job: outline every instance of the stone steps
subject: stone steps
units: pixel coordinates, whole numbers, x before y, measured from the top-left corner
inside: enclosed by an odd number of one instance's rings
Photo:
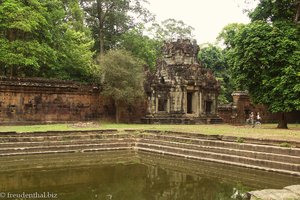
[[[117,132],[113,130],[111,132],[107,131],[76,131],[64,133],[65,132],[54,132],[36,133],[26,133],[22,134],[10,133],[0,134],[0,156],[11,156],[37,154],[65,153],[78,152],[108,151],[113,150],[127,150],[144,151],[171,155],[194,159],[227,164],[257,169],[261,169],[271,171],[300,176],[300,148],[285,148],[270,144],[256,144],[240,141],[224,141],[220,136],[183,133],[153,131],[149,132],[145,131],[128,130]]]
[[[52,136],[54,135],[48,136],[34,136],[8,137],[9,136],[4,137],[0,137],[0,143],[15,142],[35,142],[54,141],[64,141],[86,139],[94,139],[113,138],[111,139],[120,138],[127,138],[130,136],[127,134],[91,134],[81,135],[83,134],[66,135],[62,134],[64,135],[58,135]]]
[[[120,147],[128,146],[130,147],[127,142],[119,142],[115,143],[111,143],[93,144],[77,144],[57,145],[52,145],[32,146],[14,147],[4,148],[0,148],[0,154],[5,153],[13,153],[21,151],[24,152],[30,152],[56,150],[75,150],[88,149],[97,148],[97,149],[101,148]]]
[[[86,140],[82,139],[65,141],[48,141],[30,142],[12,142],[0,143],[0,149],[6,147],[4,148],[15,147],[25,147],[44,146],[51,146],[60,145],[79,144],[101,144],[105,143],[122,142],[132,143],[135,140],[124,138],[108,138],[104,139],[90,139]]]
[[[176,142],[190,144],[200,145],[214,147],[219,147],[232,149],[245,150],[245,151],[266,152],[275,154],[279,154],[291,156],[300,156],[300,149],[298,148],[288,148],[271,145],[254,144],[235,142],[230,142],[219,140],[207,138],[209,139],[207,139],[187,137],[174,135],[164,135],[148,134],[144,134],[146,135],[142,135],[139,137],[146,139],[152,139],[159,140]]]
[[[133,148],[131,147],[126,146],[122,147],[118,146],[119,147],[108,147],[102,148],[104,147],[92,148],[88,148],[68,149],[56,150],[58,149],[52,150],[44,149],[41,151],[22,151],[5,153],[1,153],[0,156],[8,156],[27,155],[42,154],[46,154],[65,153],[71,153],[84,152],[103,151],[109,151],[126,150],[130,150]]]
[[[41,154],[60,153],[83,152],[100,151],[119,150],[132,149],[131,145],[135,144],[128,133],[119,133],[103,131],[75,131],[73,132],[67,132],[66,134],[63,132],[45,132],[45,134],[39,133],[26,133],[22,134],[18,133],[5,134],[1,134],[0,139],[0,156],[20,155]]]
[[[255,169],[278,173],[291,175],[296,176],[300,176],[300,173],[297,171],[284,170],[280,169],[271,168],[263,167],[256,165],[252,165],[240,163],[237,163],[229,161],[218,159],[214,159],[203,157],[196,156],[192,155],[188,155],[185,153],[179,153],[164,151],[148,148],[144,148],[140,147],[139,150],[139,151],[143,151],[148,152],[161,154],[165,155],[169,155],[178,157],[182,157],[188,159],[192,159],[204,161],[213,162],[229,165],[233,165],[241,167]]]
[[[232,162],[232,164],[238,164],[240,163],[248,165],[261,166],[263,167],[277,169],[291,171],[300,172],[300,164],[286,163],[259,159],[255,159],[248,157],[231,155],[223,153],[217,153],[198,150],[183,148],[175,147],[160,145],[144,143],[138,143],[137,147],[139,148],[158,150],[163,152],[167,152],[179,154],[185,154],[189,156],[193,156],[201,158],[207,158],[215,160],[220,160],[225,161]]]
[[[9,136],[10,137],[28,137],[32,136],[34,137],[39,136],[43,136],[43,137],[48,136],[52,136],[71,135],[80,135],[85,134],[83,135],[92,134],[119,134],[119,132],[115,129],[107,129],[105,130],[87,130],[69,131],[55,131],[37,132],[0,132],[0,138]]]
[[[233,148],[228,148],[213,146],[206,146],[197,144],[179,143],[181,142],[166,141],[150,139],[142,139],[138,142],[141,143],[154,144],[167,146],[174,147],[179,147],[189,149],[199,150],[204,151],[218,153],[227,154],[231,155],[247,157],[257,159],[265,160],[269,160],[281,162],[287,162],[296,164],[300,164],[300,157],[287,155],[270,153],[253,151],[246,150]]]

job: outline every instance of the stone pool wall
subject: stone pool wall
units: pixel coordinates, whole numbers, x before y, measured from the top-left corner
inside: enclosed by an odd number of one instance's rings
[[[64,122],[103,119],[114,119],[115,109],[112,100],[103,98],[101,94],[101,88],[92,85],[82,84],[77,82],[45,79],[34,79],[12,78],[0,77],[0,124],[12,124],[35,123]],[[136,102],[135,106],[127,107],[122,107],[120,115],[120,121],[125,122],[138,122],[145,112],[146,106],[144,102]]]
[[[232,137],[217,135],[207,135],[192,133],[170,132],[165,132],[149,130],[125,130],[121,131],[115,130],[94,130],[92,131],[67,131],[63,132],[59,131],[38,132],[26,133],[4,132],[0,133],[0,157],[5,156],[27,155],[34,154],[68,153],[81,152],[108,151],[132,150],[138,152],[150,152],[150,153],[167,155],[209,162],[215,162],[227,165],[233,165],[247,168],[256,169],[297,176],[300,177],[300,143],[293,141],[258,139],[243,137],[245,138]],[[286,147],[281,147],[283,143]]]

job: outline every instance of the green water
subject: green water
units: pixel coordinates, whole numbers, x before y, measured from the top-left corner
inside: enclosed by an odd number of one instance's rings
[[[155,155],[147,153],[137,153],[129,151],[122,151],[118,152],[102,152],[70,154],[41,155],[35,156],[5,157],[0,158],[0,198],[3,193],[6,197],[1,199],[21,199],[19,198],[7,198],[8,194],[47,194],[51,194],[49,199],[76,200],[90,200],[94,199],[109,200],[169,200],[178,199],[186,200],[190,199],[195,200],[208,200],[229,199],[233,192],[233,188],[237,188],[241,192],[252,190],[268,188],[281,188],[285,186],[300,183],[300,178],[261,171],[252,170],[206,162],[202,162],[178,158],[167,156]]]

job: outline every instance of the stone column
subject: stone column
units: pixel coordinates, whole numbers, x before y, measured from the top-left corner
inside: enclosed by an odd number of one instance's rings
[[[199,94],[199,116],[201,116],[203,112],[203,106],[202,108],[203,103],[202,105],[203,98],[202,96],[202,92],[200,89]]]
[[[171,99],[170,95],[167,99],[167,108],[166,109],[167,113],[170,113],[171,107],[170,109],[171,105]]]
[[[215,94],[215,102],[214,100],[215,104],[215,108],[214,113],[217,114],[217,110],[219,109],[217,109],[218,105],[217,107],[218,103],[218,99],[216,93]]]
[[[197,117],[200,115],[200,103],[199,105],[200,97],[200,91],[199,90],[195,92],[196,100],[195,104],[196,102],[196,112],[195,113]]]
[[[212,103],[211,114],[215,114],[216,112],[215,113],[216,107],[216,96],[214,93],[212,96]]]
[[[199,102],[198,104],[199,100],[199,92],[197,91],[195,91],[193,95],[193,99],[192,102],[193,100],[192,104],[193,102],[193,107],[194,115],[197,116],[199,115]]]
[[[182,104],[184,113],[187,114],[187,91],[185,87],[184,90],[182,92],[183,97],[183,101]]]
[[[153,104],[154,110],[153,108],[154,112],[154,113],[158,113],[158,98],[156,93],[154,96],[154,100],[153,98],[154,102]]]

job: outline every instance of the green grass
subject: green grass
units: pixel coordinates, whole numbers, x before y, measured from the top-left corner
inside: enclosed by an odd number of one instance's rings
[[[169,125],[147,124],[124,124],[104,123],[100,123],[96,126],[86,127],[75,127],[71,124],[58,124],[44,125],[10,126],[0,126],[0,132],[14,131],[21,132],[50,131],[48,130],[56,131],[79,130],[111,129],[115,129],[122,130],[126,129],[147,130],[174,131],[187,132],[205,134],[217,134],[229,136],[246,137],[260,138],[277,139],[289,140],[300,141],[300,124],[290,124],[288,130],[281,129],[277,129],[275,124],[263,124],[261,128],[252,128],[248,126],[234,126],[225,124],[215,125]]]

